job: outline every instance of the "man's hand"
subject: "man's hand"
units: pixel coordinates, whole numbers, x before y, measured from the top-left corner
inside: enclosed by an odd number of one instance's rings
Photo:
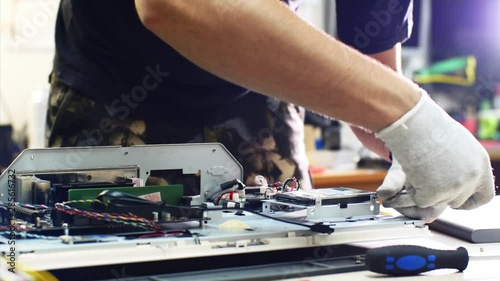
[[[382,198],[387,199],[384,205],[395,208],[406,216],[423,218],[428,221],[435,219],[443,211],[445,206],[462,209],[472,209],[480,206],[490,201],[495,194],[494,179],[488,154],[478,141],[461,125],[455,121],[443,110],[422,90],[422,95],[417,105],[390,126],[377,133],[377,137],[381,138],[401,165],[402,171],[396,161],[383,184],[377,191]]]
[[[403,215],[410,218],[421,219],[427,222],[431,222],[435,219],[445,210],[447,206],[446,204],[424,208],[418,207],[413,198],[415,191],[415,189],[410,186],[406,186],[406,175],[398,161],[394,157],[392,164],[381,186],[377,190],[377,195],[382,198],[384,207],[394,208]]]

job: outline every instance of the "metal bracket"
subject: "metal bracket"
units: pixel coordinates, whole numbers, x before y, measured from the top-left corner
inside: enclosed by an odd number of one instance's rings
[[[306,220],[316,222],[321,222],[353,220],[362,220],[374,218],[380,214],[380,204],[374,199],[366,202],[358,203],[352,203],[348,204],[344,207],[339,204],[327,205],[322,205],[318,202],[313,206],[307,206],[278,201],[274,199],[263,201],[263,213],[267,215],[273,214],[272,210],[274,206],[288,206],[300,209],[307,209],[307,215]]]
[[[200,171],[200,195],[193,196],[192,205],[198,205],[205,201],[204,194],[212,188],[225,182],[236,179],[243,180],[243,168],[221,143],[202,143],[196,144],[146,145],[127,147],[81,147],[59,148],[25,149],[0,176],[0,201],[6,202],[13,196],[9,196],[12,179],[17,174],[34,174],[49,171],[75,171],[89,169],[104,169],[137,166],[139,171],[137,177],[146,179],[150,176],[150,171],[182,169],[184,174],[196,174]]]

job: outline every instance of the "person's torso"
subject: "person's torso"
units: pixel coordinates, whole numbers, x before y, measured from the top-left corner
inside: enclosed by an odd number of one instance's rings
[[[86,95],[112,102],[117,99],[123,99],[123,95],[128,95],[132,101],[146,101],[155,104],[161,103],[187,109],[198,108],[209,108],[228,104],[247,93],[247,90],[215,76],[193,64],[143,26],[137,14],[133,0],[62,0],[56,26],[56,57],[54,67],[54,76],[59,80],[77,89]],[[294,10],[298,5],[298,0],[291,0],[290,5]]]

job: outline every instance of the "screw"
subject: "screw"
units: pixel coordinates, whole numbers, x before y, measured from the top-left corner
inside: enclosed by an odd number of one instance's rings
[[[62,226],[64,230],[64,234],[65,236],[69,236],[69,230],[68,225],[67,223],[63,223]]]

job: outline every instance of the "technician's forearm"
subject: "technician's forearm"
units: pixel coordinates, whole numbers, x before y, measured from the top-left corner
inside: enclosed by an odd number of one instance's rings
[[[355,125],[351,125],[351,129],[357,137],[363,144],[366,147],[380,156],[387,160],[390,160],[390,152],[386,147],[383,141],[375,137],[373,132],[368,131]],[[392,48],[388,50],[370,55],[373,58],[392,69],[401,75],[401,44],[397,44]]]
[[[305,23],[278,1],[260,0],[187,0],[136,0],[137,10],[145,26],[186,57],[207,70],[227,80],[264,94],[302,105],[318,112],[376,131],[394,122],[414,105],[419,97],[417,87],[369,58],[360,54]]]

